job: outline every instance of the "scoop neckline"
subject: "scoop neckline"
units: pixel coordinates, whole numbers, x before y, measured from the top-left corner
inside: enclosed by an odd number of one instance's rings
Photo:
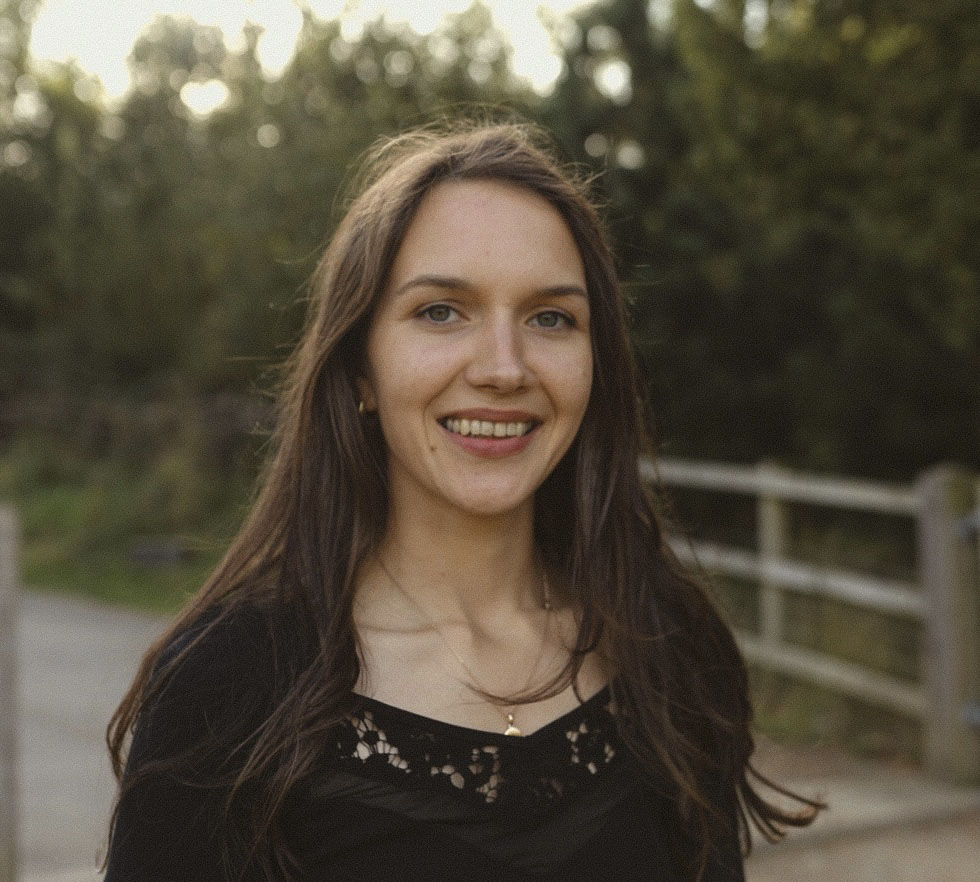
[[[526,735],[514,736],[488,730],[464,726],[424,715],[356,692],[352,693],[359,705],[382,710],[386,715],[400,717],[430,731],[470,738],[484,741],[488,739],[505,744],[517,744],[530,742],[557,728],[563,728],[574,718],[596,705],[606,702],[610,696],[610,684],[606,683],[582,703],[557,717]]]

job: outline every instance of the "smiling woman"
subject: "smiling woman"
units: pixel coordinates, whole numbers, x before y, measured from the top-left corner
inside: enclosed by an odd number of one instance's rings
[[[275,451],[251,515],[218,570],[152,649],[110,726],[109,743],[120,784],[105,881],[389,879],[634,880],[736,882],[751,820],[774,839],[784,824],[808,823],[818,804],[806,801],[799,815],[775,808],[760,796],[750,762],[753,747],[745,670],[734,641],[698,583],[671,555],[652,496],[639,474],[639,455],[650,454],[612,258],[584,186],[553,159],[540,133],[520,125],[471,125],[412,132],[380,146],[368,159],[368,173],[313,277],[310,318],[283,391]]]

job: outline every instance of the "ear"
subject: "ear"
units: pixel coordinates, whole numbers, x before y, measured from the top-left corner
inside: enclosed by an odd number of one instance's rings
[[[364,405],[364,412],[373,412],[377,410],[377,403],[372,384],[366,377],[358,377],[356,382],[359,399]]]

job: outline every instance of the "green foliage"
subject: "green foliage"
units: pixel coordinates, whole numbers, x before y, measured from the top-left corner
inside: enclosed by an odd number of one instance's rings
[[[922,724],[889,710],[871,706],[828,690],[756,668],[750,670],[750,681],[755,699],[755,717],[758,728],[778,740],[790,743],[806,743],[845,749],[862,756],[912,764],[921,761],[923,739]]]
[[[175,461],[176,454],[163,455],[161,462],[135,470],[115,459],[93,462],[72,446],[53,442],[49,437],[23,437],[0,457],[0,498],[17,506],[22,532],[21,567],[24,580],[33,586],[82,592],[100,599],[164,611],[174,610],[203,583],[235,526],[233,514],[240,510],[245,491],[242,480],[234,488],[222,487],[221,493],[239,498],[217,500],[218,490],[194,464]],[[146,542],[177,550],[172,565],[155,566],[153,561],[142,561],[136,552]]]
[[[762,349],[759,330],[769,342],[767,382],[776,422],[774,454],[809,467],[906,478],[930,462],[950,457],[976,464],[980,455],[980,398],[975,378],[980,356],[980,301],[977,296],[980,247],[975,234],[980,204],[969,196],[980,188],[980,161],[973,122],[980,108],[977,79],[963,76],[976,62],[980,33],[975,6],[954,1],[943,3],[772,3],[768,20],[749,46],[744,25],[707,12],[691,1],[677,3],[677,32],[696,100],[702,181],[728,208],[738,232],[739,269],[725,292],[752,318],[749,328],[728,331]]]

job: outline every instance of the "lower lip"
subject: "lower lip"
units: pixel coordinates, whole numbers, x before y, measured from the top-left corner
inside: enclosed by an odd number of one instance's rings
[[[528,446],[539,427],[535,427],[525,434],[520,436],[494,437],[466,436],[452,432],[440,425],[444,432],[457,444],[465,450],[475,455],[486,458],[494,458],[503,457],[520,452]]]

